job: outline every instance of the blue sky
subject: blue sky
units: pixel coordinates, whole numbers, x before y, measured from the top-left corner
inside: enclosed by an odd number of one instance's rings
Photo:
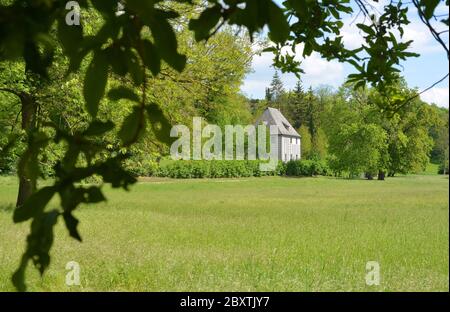
[[[414,41],[412,50],[421,54],[419,58],[411,58],[402,64],[403,68],[402,73],[410,87],[417,87],[420,91],[428,87],[448,73],[449,67],[447,56],[443,49],[433,38],[426,27],[419,20],[413,8],[410,8],[409,16],[411,23],[405,27],[405,39]],[[342,84],[348,74],[354,72],[352,66],[333,61],[329,62],[314,54],[306,59],[302,59],[298,55],[298,59],[302,61],[302,67],[306,73],[302,75],[302,81],[305,87],[317,87],[321,85],[328,85],[335,88]],[[252,98],[264,98],[265,88],[269,85],[275,70],[272,66],[272,55],[267,53],[254,57],[252,65],[253,72],[248,74],[241,89],[243,93]],[[449,107],[449,82],[448,78],[421,96],[423,100],[445,107]],[[342,30],[346,46],[353,48],[359,47],[361,43],[361,37],[355,25],[358,21],[349,26],[354,17],[348,17],[348,21]],[[297,80],[293,74],[283,74],[282,79],[286,89],[292,89]],[[448,14],[447,8],[443,5],[438,8],[438,14]],[[377,6],[380,12],[385,1],[374,2],[369,1]],[[445,39],[448,46],[448,35]],[[443,28],[439,23],[439,30]]]

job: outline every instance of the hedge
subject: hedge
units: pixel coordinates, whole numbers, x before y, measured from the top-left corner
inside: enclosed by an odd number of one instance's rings
[[[202,161],[204,160],[196,161],[187,161],[181,160],[172,162],[165,166],[161,167],[157,175],[162,177],[179,178],[183,179],[190,178],[230,178],[245,177],[260,176],[263,174],[259,169],[259,161]]]
[[[326,176],[331,175],[331,171],[326,163],[318,160],[297,160],[295,161],[289,161],[286,165],[286,170],[285,174],[288,176],[314,176],[321,175]]]
[[[228,178],[251,177],[257,177],[270,175],[289,176],[304,176],[329,175],[330,171],[328,167],[324,162],[309,160],[299,160],[286,163],[279,162],[275,170],[266,172],[260,170],[261,161],[255,160],[232,160],[212,161],[200,160],[196,161],[190,160],[181,160],[177,161],[173,161],[161,166],[157,170],[153,170],[152,175],[154,176],[176,178],[180,179],[199,178]]]

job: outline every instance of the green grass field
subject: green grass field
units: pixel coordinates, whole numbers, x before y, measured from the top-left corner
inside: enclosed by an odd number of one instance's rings
[[[154,180],[144,181],[133,187],[131,192],[105,189],[109,202],[90,207],[82,207],[76,214],[81,221],[80,231],[85,242],[79,243],[69,238],[61,221],[57,226],[51,266],[42,280],[31,266],[26,273],[30,291],[449,291],[449,181],[447,177],[430,175],[389,178],[385,182],[326,178],[282,178],[278,177],[220,180]],[[12,225],[12,207],[16,194],[16,179],[2,177],[0,183],[0,291],[11,291],[10,275],[18,263],[29,224]],[[65,286],[65,266],[68,261],[78,261],[81,267],[81,286]],[[366,286],[365,279],[367,261],[378,261],[381,269],[381,284],[377,286]]]

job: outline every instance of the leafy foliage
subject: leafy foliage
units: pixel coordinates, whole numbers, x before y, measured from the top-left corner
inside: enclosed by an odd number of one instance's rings
[[[82,122],[76,127],[53,120],[46,122],[44,130],[35,117],[41,101],[30,88],[24,93],[13,92],[21,99],[24,125],[26,150],[22,154],[18,170],[20,177],[35,186],[38,177],[45,176],[39,162],[51,146],[62,146],[53,160],[54,184],[38,191],[16,210],[15,222],[32,219],[31,230],[21,264],[12,279],[18,290],[25,290],[24,273],[30,259],[42,274],[50,263],[49,251],[53,241],[53,227],[59,216],[63,216],[70,235],[77,239],[82,239],[76,229],[78,222],[72,213],[80,203],[92,203],[105,200],[98,185],[88,189],[78,186],[79,182],[95,175],[113,186],[128,189],[136,180],[122,165],[131,156],[130,149],[146,132],[146,126],[150,123],[154,139],[167,143],[170,123],[155,96],[150,93],[149,82],[159,76],[169,77],[190,68],[186,56],[189,44],[183,50],[177,32],[183,22],[195,33],[195,40],[208,39],[227,23],[232,26],[246,29],[251,38],[267,26],[268,36],[275,45],[267,49],[275,53],[274,65],[286,72],[302,73],[299,64],[292,55],[282,52],[289,49],[294,53],[299,43],[304,43],[303,56],[308,56],[315,51],[328,60],[333,59],[352,64],[359,73],[349,77],[356,87],[370,83],[383,93],[396,78],[397,68],[401,60],[416,55],[407,51],[410,43],[398,41],[394,32],[403,33],[403,25],[407,24],[406,10],[401,3],[389,3],[376,23],[358,26],[364,33],[365,44],[361,49],[349,50],[343,46],[341,32],[343,15],[353,13],[349,0],[310,1],[286,0],[281,8],[272,0],[232,0],[199,2],[191,0],[166,1],[158,0],[123,0],[123,11],[117,15],[117,0],[88,1],[79,0],[83,13],[95,11],[102,23],[87,24],[73,27],[64,23],[66,1],[56,0],[0,1],[0,61],[23,61],[25,72],[38,77],[38,81],[42,82],[49,78],[59,54],[68,59],[67,74],[80,72],[88,61],[84,79],[78,81],[83,87],[82,95],[88,116],[81,116]],[[132,101],[133,106],[121,125],[101,115],[103,100],[113,75],[123,80],[131,79],[133,86],[141,91],[131,93],[122,88],[108,93],[111,99]],[[227,82],[240,80],[231,78],[220,84],[211,83],[205,99],[217,99],[217,85],[223,94]],[[420,2],[420,10],[427,19],[433,17],[437,5],[435,1]],[[46,204],[57,193],[61,199],[61,210],[46,211]],[[213,119],[225,101],[216,101],[216,107],[206,109],[204,113]],[[177,10],[195,7],[200,11],[187,15],[187,23]],[[372,126],[362,132],[373,134],[374,142],[383,141]],[[106,136],[111,135],[117,127],[119,140],[102,140]],[[361,1],[355,1],[362,9],[365,15],[370,15]],[[396,102],[389,105],[398,109],[403,103]],[[57,93],[53,84],[53,92],[49,92],[52,97]],[[77,105],[76,114],[82,115]],[[30,108],[25,115],[24,106]]]
[[[364,90],[354,91],[347,89],[342,89],[341,98],[329,108],[329,119],[325,126],[329,142],[330,166],[337,172],[342,173],[346,172],[353,176],[364,173],[370,176],[375,175],[379,172],[386,172],[391,176],[400,173],[418,172],[423,170],[427,164],[432,147],[432,141],[428,132],[432,125],[436,123],[435,109],[417,99],[411,102],[394,115],[389,114],[379,109],[380,102],[387,101],[377,90]],[[405,87],[403,81],[397,81],[395,86],[397,97],[404,98],[414,91]]]
[[[317,175],[327,176],[331,175],[331,171],[325,161],[311,160],[292,160],[285,164],[286,170],[286,175],[289,176],[319,176]]]
[[[329,175],[330,171],[324,161],[303,160],[291,161],[287,163],[279,162],[276,169],[268,172],[260,171],[260,167],[261,161],[257,160],[244,160],[236,161],[217,160],[213,161],[174,161],[162,166],[154,172],[154,176],[183,179],[192,178],[228,178],[251,177],[257,177],[269,175],[304,176]]]

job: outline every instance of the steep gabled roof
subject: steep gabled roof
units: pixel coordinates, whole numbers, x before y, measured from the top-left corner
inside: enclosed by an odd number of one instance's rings
[[[266,124],[268,126],[274,125],[278,127],[278,132],[283,135],[297,137],[301,137],[279,110],[274,108],[268,107],[261,116],[256,123],[258,125],[262,123]]]

